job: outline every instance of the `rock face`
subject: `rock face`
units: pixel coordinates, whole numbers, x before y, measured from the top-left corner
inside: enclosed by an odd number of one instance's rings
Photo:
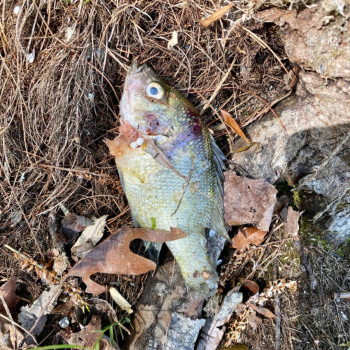
[[[302,68],[314,70],[323,77],[328,78],[341,78],[350,79],[350,33],[349,20],[348,16],[344,13],[346,5],[349,6],[349,0],[322,0],[301,11],[294,10],[290,11],[282,11],[274,8],[258,13],[257,17],[266,22],[273,22],[281,26],[280,35],[285,46],[285,51],[291,61],[299,64]]]
[[[247,133],[253,142],[260,142],[263,146],[263,151],[257,155],[250,151],[235,154],[232,161],[254,178],[267,178],[272,184],[287,179],[290,185],[295,185],[306,194],[313,194],[308,196],[306,208],[314,222],[319,222],[322,228],[333,238],[342,241],[350,236],[350,91],[350,84],[344,80],[339,79],[335,82],[328,82],[315,73],[309,72],[300,73],[300,82],[295,95],[281,102],[275,110],[288,131],[283,130],[278,120],[271,114],[248,128]],[[243,147],[243,141],[239,140],[236,147]]]
[[[271,183],[286,180],[300,191],[304,199],[306,215],[331,238],[341,242],[350,237],[350,59],[350,33],[349,16],[343,13],[350,4],[348,0],[322,0],[303,10],[283,11],[273,8],[258,13],[257,17],[266,22],[272,22],[280,26],[279,34],[284,44],[289,59],[305,70],[300,73],[296,94],[282,101],[275,109],[288,131],[283,130],[280,124],[271,113],[261,121],[252,125],[247,130],[252,141],[259,142],[265,147],[260,154],[246,152],[235,154],[232,160],[254,178],[267,178]],[[241,139],[237,144],[237,148],[244,145]]]

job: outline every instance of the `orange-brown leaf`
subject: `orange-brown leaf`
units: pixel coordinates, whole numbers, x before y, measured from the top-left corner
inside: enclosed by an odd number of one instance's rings
[[[233,8],[234,3],[231,3],[231,4],[221,8],[214,13],[209,17],[203,20],[200,20],[199,22],[202,26],[207,27],[224,16],[228,11],[232,6]]]
[[[14,309],[17,305],[20,300],[20,298],[15,294],[17,286],[16,283],[16,278],[13,274],[10,279],[3,285],[0,288],[0,293],[1,293],[3,297],[5,302],[10,310]],[[6,310],[4,306],[0,300],[0,312],[4,312]]]
[[[273,318],[277,316],[275,315],[268,309],[251,303],[247,303],[247,305],[260,314],[268,318]]]
[[[241,227],[239,230],[238,234],[234,237],[232,241],[233,243],[233,247],[237,249],[243,249],[247,247],[247,246],[251,244],[256,245],[260,245],[263,241],[267,232],[268,231],[262,231],[255,227]]]
[[[250,140],[247,138],[236,121],[235,120],[227,111],[223,110],[220,111],[224,119],[225,124],[227,125],[237,133],[240,137],[244,139],[245,142],[249,145],[251,144]]]
[[[140,228],[134,228],[124,227],[113,234],[93,249],[69,272],[69,276],[81,276],[87,287],[86,292],[97,295],[104,292],[105,288],[91,280],[89,276],[97,272],[104,273],[115,274],[136,275],[143,274],[155,269],[156,266],[154,262],[146,258],[140,256],[132,252],[129,247],[131,241],[135,239],[142,239],[153,242],[166,242],[186,237],[186,235],[182,230],[175,228],[171,228],[171,232],[160,230],[156,230]]]

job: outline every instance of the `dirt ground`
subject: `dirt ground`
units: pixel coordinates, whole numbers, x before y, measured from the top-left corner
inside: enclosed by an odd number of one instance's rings
[[[223,126],[218,110],[225,109],[239,122],[242,129],[252,123],[258,123],[266,111],[266,103],[274,104],[295,88],[286,89],[286,73],[295,67],[287,58],[275,25],[254,20],[256,10],[277,5],[267,2],[239,1],[224,18],[207,28],[200,25],[199,21],[227,2],[167,0],[149,1],[90,0],[82,2],[71,0],[19,2],[0,0],[0,69],[1,81],[0,90],[0,280],[6,282],[14,273],[19,285],[16,293],[22,298],[12,317],[16,320],[20,307],[36,300],[46,286],[34,270],[28,271],[4,245],[10,246],[51,269],[48,253],[53,245],[49,232],[49,213],[55,213],[60,224],[66,210],[77,215],[92,216],[108,215],[106,237],[119,227],[132,226],[132,220],[113,159],[103,140],[116,137],[119,123],[118,107],[127,68],[132,60],[152,66],[158,74],[183,92],[202,114],[207,125],[213,130],[216,141],[229,160],[237,134]],[[339,246],[331,245],[301,222],[300,237],[304,251],[300,258],[300,248],[285,236],[280,226],[281,220],[276,214],[269,239],[254,256],[238,268],[239,273],[228,278],[222,292],[248,276],[263,288],[270,282],[283,277],[299,282],[297,294],[283,293],[268,307],[278,315],[278,320],[262,317],[243,331],[242,342],[250,349],[350,349],[350,319],[349,300],[332,298],[333,291],[350,290],[350,243]],[[97,275],[99,282],[117,285],[120,293],[135,306],[148,276],[130,276]],[[60,310],[49,317],[40,345],[50,345],[59,329],[58,322],[65,316],[71,316],[72,311]],[[294,1],[277,4],[280,9],[294,8],[301,9],[308,5],[303,2]],[[223,266],[227,265],[234,250],[226,246],[222,256]],[[168,48],[168,43],[174,31],[178,32],[178,45]],[[231,25],[244,16],[245,30]],[[299,211],[307,209],[295,202],[292,194],[288,193],[291,202]],[[139,253],[145,252],[139,241],[132,247]],[[119,319],[126,316],[116,308]],[[110,295],[100,296],[112,303]],[[70,241],[65,247],[68,253],[72,245]],[[115,336],[122,346],[121,334]],[[229,71],[227,78],[222,84],[222,77]]]

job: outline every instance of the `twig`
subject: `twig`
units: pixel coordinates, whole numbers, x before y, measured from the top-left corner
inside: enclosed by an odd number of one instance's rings
[[[201,111],[201,114],[205,113],[204,112],[215,98],[222,87],[222,86],[228,77],[235,64],[236,60],[234,59],[230,66],[228,70],[223,77],[220,82],[217,86],[214,92],[204,106]]]
[[[339,299],[350,299],[350,292],[333,292],[332,295],[332,297],[334,300]]]
[[[59,170],[79,173],[91,175],[99,177],[109,177],[109,175],[105,174],[100,174],[91,172],[88,170],[83,168],[79,169],[67,168],[55,166],[43,164],[39,164],[40,167]]]
[[[274,296],[275,305],[275,309],[274,309],[276,317],[275,332],[275,350],[280,350],[281,348],[282,343],[281,334],[281,318],[280,305],[280,301],[278,293]],[[278,266],[275,259],[273,267],[273,279],[276,281],[278,278]]]

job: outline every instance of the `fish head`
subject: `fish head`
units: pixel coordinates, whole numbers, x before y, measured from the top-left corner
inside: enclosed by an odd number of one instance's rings
[[[139,66],[134,62],[129,69],[125,82],[122,98],[120,103],[121,123],[127,123],[137,130],[140,134],[154,136],[159,135],[170,136],[178,134],[193,123],[193,117],[199,120],[199,116],[192,104],[178,91],[169,85],[154,72],[151,68],[146,65]]]

